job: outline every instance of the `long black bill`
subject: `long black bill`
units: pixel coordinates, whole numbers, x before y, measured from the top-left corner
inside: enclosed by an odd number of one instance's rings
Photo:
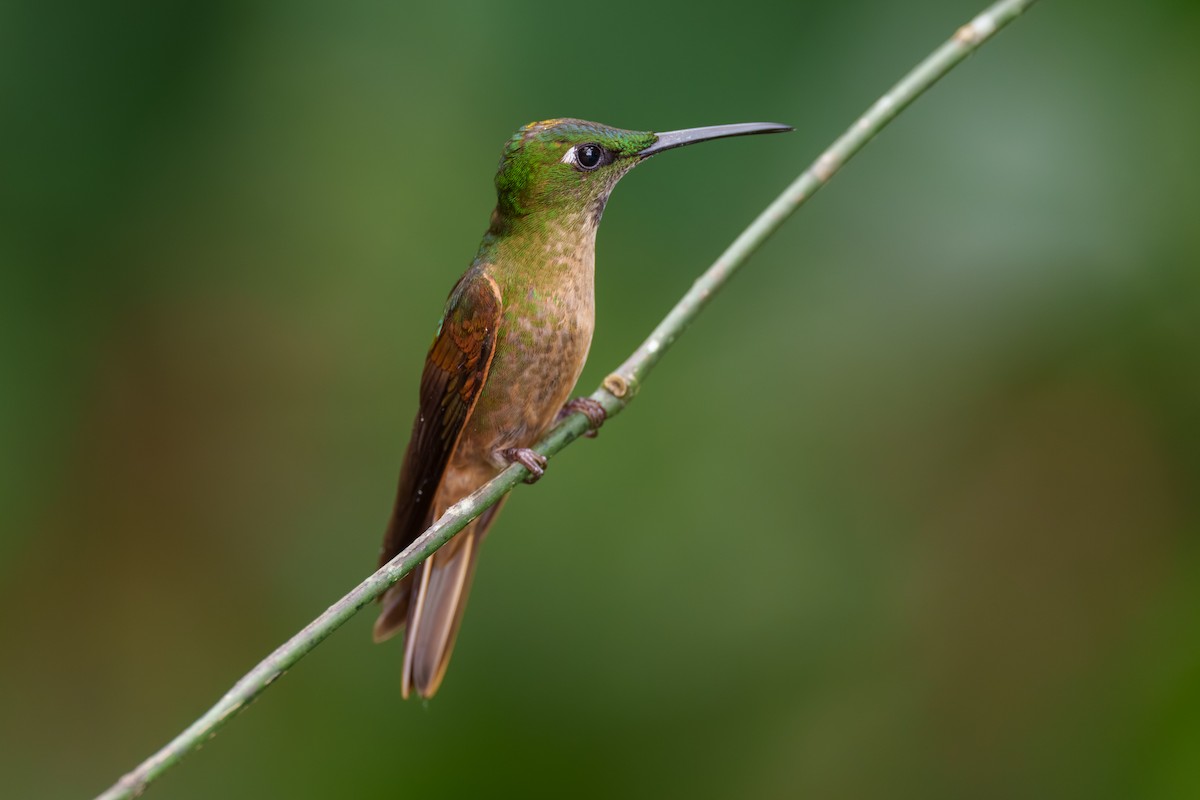
[[[685,129],[657,134],[657,141],[653,144],[637,153],[639,157],[645,158],[663,151],[696,143],[715,139],[756,134],[786,132],[794,130],[791,126],[774,123],[742,123]]]

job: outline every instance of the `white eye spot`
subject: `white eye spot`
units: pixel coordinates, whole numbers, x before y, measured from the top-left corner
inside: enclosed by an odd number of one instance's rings
[[[571,165],[575,165],[577,163],[576,148],[577,147],[573,146],[568,149],[560,160],[563,163]]]

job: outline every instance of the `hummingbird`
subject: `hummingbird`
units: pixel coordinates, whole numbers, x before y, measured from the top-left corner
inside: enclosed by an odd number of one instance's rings
[[[401,469],[396,501],[380,553],[380,565],[388,562],[454,504],[515,462],[529,470],[528,483],[542,477],[547,460],[530,448],[563,416],[579,411],[588,417],[590,436],[605,421],[604,408],[586,397],[567,401],[583,368],[594,330],[594,271],[597,228],[610,195],[620,178],[641,162],[663,151],[713,139],[793,130],[789,126],[772,123],[749,123],[703,127],[661,133],[621,129],[583,120],[563,118],[533,122],[519,129],[505,144],[495,179],[497,202],[476,257],[450,293],[422,373],[417,414]],[[379,643],[406,629],[401,684],[402,696],[432,697],[442,682],[460,625],[481,544],[504,502],[502,498],[386,593],[372,633]]]

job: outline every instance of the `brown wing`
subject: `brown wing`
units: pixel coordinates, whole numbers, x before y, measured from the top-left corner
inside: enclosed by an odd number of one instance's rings
[[[386,563],[410,543],[428,526],[431,503],[446,466],[484,386],[494,354],[502,304],[498,285],[476,266],[465,274],[451,293],[437,334],[427,357],[421,382],[419,409],[401,470],[395,507],[380,555],[380,565]],[[392,608],[385,608],[385,614],[403,624],[404,614],[392,615]]]

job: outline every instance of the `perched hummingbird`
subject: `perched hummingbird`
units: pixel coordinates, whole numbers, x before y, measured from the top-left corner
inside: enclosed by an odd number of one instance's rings
[[[555,119],[531,123],[517,131],[504,147],[496,178],[497,204],[475,260],[451,292],[422,373],[419,408],[399,478],[398,496],[380,555],[381,566],[395,556],[453,504],[517,461],[529,469],[531,482],[541,476],[547,461],[530,449],[563,413],[583,412],[594,431],[605,419],[604,409],[586,397],[566,402],[584,366],[594,327],[594,248],[597,228],[609,196],[619,179],[640,162],[662,151],[711,139],[792,130],[787,126],[769,123],[722,125],[661,133],[625,130],[576,119]],[[498,514],[502,499],[387,592],[373,632],[377,643],[407,627],[401,687],[404,698],[413,690],[423,697],[433,696],[442,681],[460,624],[481,541]]]

